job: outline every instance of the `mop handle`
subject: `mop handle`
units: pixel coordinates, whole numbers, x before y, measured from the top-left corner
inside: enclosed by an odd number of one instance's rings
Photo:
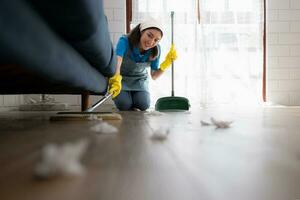
[[[171,11],[171,45],[173,45],[174,31],[174,11]],[[174,91],[174,61],[172,61],[171,74],[172,85],[171,96],[175,96]]]
[[[112,93],[107,92],[102,98],[89,108],[84,111],[85,112],[91,112],[101,105],[109,98],[112,96]]]

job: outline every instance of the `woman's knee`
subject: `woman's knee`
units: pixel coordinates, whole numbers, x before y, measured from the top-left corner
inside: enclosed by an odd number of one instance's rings
[[[126,111],[131,110],[132,104],[130,104],[127,102],[118,101],[117,103],[115,100],[115,104],[118,110],[122,111]]]
[[[141,110],[141,111],[145,111],[146,110],[150,107],[150,103],[144,102],[146,103],[144,103],[134,106],[135,107]]]
[[[143,111],[148,109],[150,106],[150,96],[148,92],[136,92],[133,97],[133,107],[136,108],[137,108]]]
[[[129,94],[126,93],[128,92],[121,92],[114,100],[114,102],[116,106],[119,109],[117,110],[124,111],[131,110],[132,106],[132,100]]]

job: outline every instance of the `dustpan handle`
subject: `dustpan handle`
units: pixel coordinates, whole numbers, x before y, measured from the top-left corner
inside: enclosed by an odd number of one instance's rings
[[[173,45],[174,39],[174,11],[171,11],[171,45]],[[171,92],[171,96],[175,96],[174,91],[174,61],[172,61],[171,74],[172,88]]]

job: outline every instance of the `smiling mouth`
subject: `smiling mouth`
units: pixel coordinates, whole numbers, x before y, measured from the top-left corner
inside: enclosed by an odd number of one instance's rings
[[[152,47],[145,44],[145,46],[144,44],[145,48],[149,48]]]

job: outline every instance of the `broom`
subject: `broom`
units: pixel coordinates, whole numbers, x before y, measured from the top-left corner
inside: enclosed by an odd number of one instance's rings
[[[171,72],[172,76],[172,85],[171,96],[169,97],[163,97],[158,99],[155,105],[155,109],[156,111],[167,112],[186,111],[188,111],[190,106],[189,101],[187,98],[183,97],[175,96],[174,91],[174,62],[172,62]],[[174,11],[172,11],[171,14],[171,45],[173,44],[174,30]]]

